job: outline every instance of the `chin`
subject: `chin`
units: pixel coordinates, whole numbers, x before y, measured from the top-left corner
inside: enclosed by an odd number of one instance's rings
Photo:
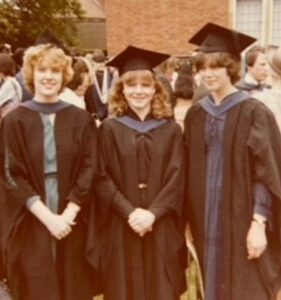
[[[206,89],[210,92],[216,92],[214,91],[219,90],[215,87],[211,86],[206,86]]]
[[[142,106],[134,105],[135,106],[131,106],[136,110],[144,109],[145,107],[146,106]]]

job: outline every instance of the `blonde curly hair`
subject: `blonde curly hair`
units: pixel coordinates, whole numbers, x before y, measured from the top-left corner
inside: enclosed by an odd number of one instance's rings
[[[123,92],[124,84],[134,82],[137,78],[143,80],[148,83],[154,85],[155,91],[151,104],[151,113],[154,118],[159,119],[172,117],[173,114],[171,105],[169,101],[168,93],[160,81],[156,78],[155,74],[148,70],[139,70],[137,71],[131,71],[124,73],[121,77],[116,80],[111,89],[109,97],[109,111],[113,114],[119,116],[124,115],[128,109],[129,106],[127,101]]]
[[[30,92],[35,93],[34,86],[34,69],[36,65],[41,63],[43,60],[47,59],[49,65],[62,71],[63,75],[62,86],[61,85],[60,93],[63,89],[73,77],[72,60],[70,56],[66,55],[63,50],[51,44],[39,44],[41,45],[31,47],[26,50],[24,55],[22,72],[23,74],[24,83]]]

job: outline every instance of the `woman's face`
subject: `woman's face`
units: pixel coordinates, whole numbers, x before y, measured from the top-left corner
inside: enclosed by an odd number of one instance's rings
[[[153,79],[152,74],[148,77],[147,75],[149,71],[130,71],[132,78],[128,77],[127,79],[123,84],[123,92],[129,106],[134,110],[142,110],[150,108],[151,103],[156,91],[155,88],[155,83]]]
[[[34,68],[34,82],[35,98],[40,101],[48,102],[56,100],[57,96],[60,92],[63,81],[63,74],[61,68],[51,64],[44,58],[41,62],[36,64]]]
[[[207,89],[211,92],[218,92],[228,86],[231,85],[231,80],[227,72],[226,68],[222,67],[203,67],[199,72],[202,81]]]

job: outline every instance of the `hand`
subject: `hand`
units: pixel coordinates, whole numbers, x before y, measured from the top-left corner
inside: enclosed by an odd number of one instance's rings
[[[57,239],[61,239],[67,236],[71,231],[71,226],[70,222],[60,215],[55,214],[39,199],[38,198],[29,208],[30,212],[36,216],[47,228],[52,235]]]
[[[129,216],[128,222],[131,228],[137,233],[141,236],[144,236],[148,231],[152,231],[152,226],[155,221],[155,215],[148,210],[140,208],[136,208]]]
[[[152,232],[152,226],[148,228],[140,231],[141,232],[136,232],[138,233],[140,237],[142,237],[148,232]]]
[[[77,223],[74,221],[77,215],[81,208],[76,204],[72,202],[69,202],[67,206],[64,210],[62,214],[61,214],[62,216],[69,225],[73,226]]]
[[[259,258],[265,250],[267,245],[267,240],[265,230],[265,224],[261,224],[255,221],[252,221],[249,231],[248,231],[246,243],[248,252],[248,259],[252,259]]]
[[[72,230],[71,228],[71,224],[70,224],[66,221],[62,215],[52,214],[45,223],[46,226],[49,231],[55,238],[59,240],[66,237]]]

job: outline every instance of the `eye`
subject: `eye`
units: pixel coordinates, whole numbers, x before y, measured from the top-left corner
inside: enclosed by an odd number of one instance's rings
[[[51,70],[52,72],[57,73],[61,72],[60,68],[56,67],[52,67]]]
[[[152,85],[149,83],[142,83],[142,86],[145,87],[150,87]]]
[[[129,82],[125,84],[125,86],[132,87],[136,86],[136,83],[133,82]]]
[[[46,70],[46,68],[42,66],[40,67],[39,68],[38,66],[37,71],[41,72],[45,72]]]

